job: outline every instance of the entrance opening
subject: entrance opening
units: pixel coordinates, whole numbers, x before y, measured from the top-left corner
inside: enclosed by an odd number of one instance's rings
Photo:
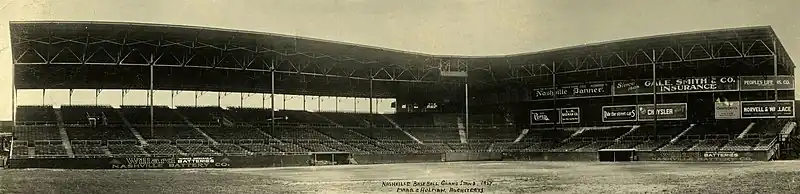
[[[610,162],[631,161],[636,161],[639,159],[636,155],[636,150],[634,149],[603,149],[598,151],[598,159],[602,162]]]
[[[313,160],[311,164],[317,166],[322,165],[333,165],[350,164],[351,158],[351,154],[349,153],[313,153],[314,162]]]

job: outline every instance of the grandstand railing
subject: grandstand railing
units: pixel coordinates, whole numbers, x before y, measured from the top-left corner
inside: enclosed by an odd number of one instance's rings
[[[17,121],[16,120],[15,125],[43,125],[48,126],[52,125],[56,125],[59,123],[56,121]]]

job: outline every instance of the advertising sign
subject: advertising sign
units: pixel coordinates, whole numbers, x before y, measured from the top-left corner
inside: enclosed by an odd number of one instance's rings
[[[531,110],[530,113],[530,121],[531,125],[537,125],[554,124],[558,122],[559,117],[559,113],[557,110],[553,109],[541,109],[537,110]]]
[[[741,103],[737,101],[733,101],[731,102],[716,102],[715,105],[715,118],[718,119],[740,119],[741,117]]]
[[[687,104],[683,103],[672,103],[674,104],[669,104],[645,105],[638,105],[638,121],[664,120],[687,120]]]
[[[744,91],[757,90],[775,90],[773,89],[782,90],[790,90],[794,89],[794,76],[743,76],[740,79],[740,90]]]
[[[602,118],[603,122],[616,122],[637,121],[637,105],[623,105],[621,106],[602,106]]]
[[[183,157],[179,158],[167,157],[143,157],[139,158],[127,158],[111,159],[110,164],[112,169],[150,169],[195,168],[220,168],[229,167],[230,160],[226,158],[218,159],[211,157]]]
[[[607,83],[597,83],[593,84],[584,84],[568,86],[563,86],[554,91],[552,88],[536,89],[532,91],[531,96],[532,100],[552,99],[554,94],[556,95],[556,98],[576,98],[581,97],[604,96],[611,95],[611,86]]]
[[[794,118],[794,101],[745,101],[741,103],[741,118],[775,118],[776,116],[779,118]]]
[[[559,109],[560,115],[560,123],[565,124],[571,124],[580,123],[580,108],[576,107],[574,108],[563,108]]]
[[[733,91],[738,90],[738,85],[737,78],[733,77],[697,77],[693,78],[678,78],[662,79],[654,81],[650,80],[620,81],[616,81],[614,84],[614,95],[626,95],[651,94],[655,87],[656,92],[660,94],[671,93],[698,92],[721,91]]]

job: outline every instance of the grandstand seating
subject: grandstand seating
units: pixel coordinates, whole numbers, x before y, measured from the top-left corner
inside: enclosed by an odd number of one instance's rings
[[[54,110],[52,106],[18,106],[16,109],[16,113],[15,118],[18,123],[27,124],[31,123],[54,124],[57,122],[57,117]]]
[[[181,139],[205,139],[205,137],[193,128],[187,125],[180,125],[158,126],[152,127],[152,131],[149,127],[142,125],[139,127],[135,127],[142,137],[148,139],[168,139],[172,140]]]
[[[112,155],[119,156],[137,156],[146,155],[147,153],[141,148],[134,144],[108,144],[107,148]]]
[[[364,120],[362,115],[361,114],[357,114],[335,113],[323,112],[319,112],[315,114],[318,114],[328,119],[329,119],[335,123],[343,126],[358,127],[368,127],[370,126],[368,121]]]
[[[178,144],[177,147],[178,148],[183,151],[186,155],[191,156],[220,156],[223,155],[213,149],[209,146],[208,145],[196,144]]]
[[[513,141],[519,136],[519,131],[513,128],[507,127],[501,127],[497,128],[469,128],[468,137],[470,142],[489,142],[504,141],[508,142]]]
[[[404,129],[420,140],[424,142],[460,142],[459,132],[457,128],[439,128],[437,127],[423,128],[406,128]]]
[[[277,111],[275,115],[290,117],[286,120],[276,121],[276,126],[269,125],[270,109],[232,108],[228,110],[218,107],[179,107],[175,110],[165,107],[155,107],[156,122],[151,133],[149,122],[149,108],[124,106],[119,110],[110,107],[94,106],[65,106],[55,110],[50,107],[27,107],[19,117],[37,123],[21,123],[13,129],[14,140],[12,157],[68,157],[67,147],[62,141],[69,140],[74,157],[150,156],[229,156],[287,154],[304,154],[310,152],[338,152],[387,154],[402,153],[483,152],[594,152],[600,149],[609,148],[615,149],[632,148],[643,151],[657,150],[664,151],[730,151],[767,150],[773,141],[775,136],[790,120],[762,120],[700,123],[690,128],[688,122],[665,122],[658,125],[646,124],[636,127],[552,128],[532,129],[518,142],[512,142],[520,136],[520,130],[508,126],[496,125],[501,115],[479,115],[470,118],[467,143],[462,143],[459,128],[464,122],[456,115],[437,115],[430,113],[407,113],[391,115],[381,115],[292,111]],[[108,124],[89,125],[88,118],[104,114]],[[743,139],[736,139],[750,123],[755,123]],[[683,131],[687,131],[674,143],[669,142]],[[136,132],[148,143],[140,144]],[[60,127],[67,133],[65,138],[62,133]],[[423,142],[415,142],[411,136]],[[396,129],[393,121],[400,127]]]
[[[122,106],[121,109],[123,115],[130,123],[135,124],[149,124],[151,118],[150,111],[151,111],[150,107],[138,106]],[[168,107],[160,106],[154,106],[152,110],[153,114],[154,124],[186,124],[182,117],[181,117],[173,110]]]
[[[210,124],[217,125],[221,124],[219,119],[223,119],[227,118],[225,112],[226,111],[219,107],[177,107],[177,112],[181,115],[185,117],[196,125],[208,125]]]
[[[166,156],[183,155],[183,153],[180,149],[173,145],[167,144],[150,144],[143,146],[144,150],[150,154],[152,155],[159,156]]]
[[[111,107],[99,106],[62,106],[60,110],[62,117],[63,123],[68,125],[75,124],[79,124],[86,125],[90,124],[89,122],[89,118],[93,118],[100,119],[95,122],[99,125],[104,123],[102,119],[105,119],[105,123],[111,125],[119,125],[123,124],[122,119],[117,111]]]
[[[107,139],[116,140],[135,139],[134,135],[132,134],[130,130],[125,127],[121,125],[109,126],[98,125],[93,127],[91,126],[74,126],[65,128],[70,139],[73,140],[109,140]]]
[[[270,137],[255,127],[243,126],[210,126],[208,127],[201,127],[201,130],[211,137],[217,140],[238,139],[267,139]]]

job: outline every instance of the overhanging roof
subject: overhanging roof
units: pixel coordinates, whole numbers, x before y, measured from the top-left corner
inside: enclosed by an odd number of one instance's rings
[[[517,61],[536,61],[556,57],[565,57],[590,53],[599,53],[611,51],[644,49],[649,48],[662,48],[668,46],[709,43],[721,41],[738,40],[771,39],[776,36],[771,26],[761,26],[719,29],[676,33],[617,40],[532,52],[505,55],[483,56],[436,55],[385,48],[335,41],[270,33],[205,27],[143,23],[92,21],[11,21],[10,26],[13,36],[44,36],[43,32],[54,33],[66,33],[89,34],[96,36],[118,36],[131,32],[138,32],[146,37],[137,37],[143,39],[191,38],[209,39],[205,42],[216,42],[215,46],[228,43],[247,44],[258,44],[269,47],[274,50],[317,58],[328,58],[337,60],[354,61],[364,64],[378,63],[387,64],[412,64],[429,62],[432,58],[461,59],[479,59]],[[780,47],[779,52],[787,56],[784,49]]]

